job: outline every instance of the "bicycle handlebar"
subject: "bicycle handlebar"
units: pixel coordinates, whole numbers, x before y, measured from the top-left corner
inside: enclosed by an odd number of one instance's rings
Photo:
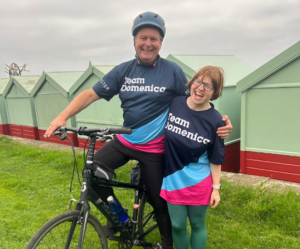
[[[53,135],[60,135],[63,131],[67,132],[69,131],[74,133],[78,133],[80,135],[89,135],[93,133],[97,133],[98,132],[108,134],[116,134],[114,133],[121,134],[130,134],[132,133],[132,129],[128,128],[91,128],[91,129],[84,127],[77,128],[67,127],[60,127],[55,131],[54,131]],[[102,135],[104,134],[100,134],[98,135]]]
[[[132,129],[128,128],[130,129],[126,128],[111,128],[109,129],[110,133],[123,134],[132,134]]]

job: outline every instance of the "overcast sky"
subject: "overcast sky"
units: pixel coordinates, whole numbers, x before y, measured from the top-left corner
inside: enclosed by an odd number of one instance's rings
[[[160,54],[163,58],[170,54],[189,54],[234,55],[254,67],[259,67],[295,43],[300,40],[300,0],[203,0],[199,1],[187,0],[154,0],[148,1],[118,0],[15,0],[1,0],[0,17],[0,38],[1,42],[0,53],[0,60],[2,67],[0,71],[0,78],[5,78],[9,76],[4,72],[5,64],[15,63],[20,64],[27,63],[30,72],[22,75],[41,75],[43,71],[83,71],[87,69],[89,61],[96,65],[117,64],[134,58],[135,53],[131,33],[132,21],[138,14],[148,11],[156,12],[164,18],[167,30]]]

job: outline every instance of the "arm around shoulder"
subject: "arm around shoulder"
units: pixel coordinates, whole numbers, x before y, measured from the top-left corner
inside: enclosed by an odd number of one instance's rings
[[[217,133],[220,138],[224,139],[228,138],[226,137],[231,133],[232,129],[233,128],[231,123],[227,115],[225,115],[221,118],[223,119],[221,120],[225,122],[225,126],[221,127],[218,128]]]
[[[61,112],[58,117],[55,118],[50,124],[44,136],[46,137],[50,137],[53,132],[59,127],[61,126],[65,126],[68,119],[73,116],[75,115],[84,109],[88,106],[95,101],[100,99],[100,98],[95,92],[92,88],[87,90],[86,90],[81,93],[68,105],[66,109]]]

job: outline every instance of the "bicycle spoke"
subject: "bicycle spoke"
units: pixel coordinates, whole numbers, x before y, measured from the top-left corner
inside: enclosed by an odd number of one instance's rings
[[[148,242],[154,241],[154,237],[155,238],[159,236],[159,232],[157,228],[157,225],[153,208],[149,202],[148,201],[148,194],[144,193],[142,198],[139,212],[138,223],[138,229],[140,238]]]
[[[59,231],[61,236],[61,238],[65,245],[64,237],[63,234],[60,229],[60,226],[58,226]]]
[[[45,243],[48,249],[49,248],[50,248],[46,242],[47,241],[43,241],[43,243]]]
[[[152,212],[145,216],[144,219],[143,225],[144,227],[153,216],[154,215],[154,211],[152,211]]]
[[[55,245],[56,249],[58,249],[56,242],[53,237],[52,232],[51,230],[50,232],[50,236],[54,239],[52,239]]]
[[[71,211],[60,215],[54,218],[43,226],[37,234],[28,244],[27,249],[31,248],[42,249],[77,249],[80,235],[81,225],[78,225],[76,221],[79,215],[79,211]],[[83,243],[83,249],[107,249],[107,241],[105,233],[100,222],[93,216],[89,215],[86,231]],[[70,229],[73,234],[72,236],[69,236]],[[77,224],[72,224],[74,222]]]

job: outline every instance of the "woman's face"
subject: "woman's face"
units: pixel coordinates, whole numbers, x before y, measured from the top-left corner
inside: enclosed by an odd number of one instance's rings
[[[214,91],[212,81],[210,77],[206,77],[200,76],[198,78],[194,80],[193,84],[191,86],[191,100],[193,104],[199,108],[203,107],[203,108],[207,107],[208,104],[209,106],[209,101],[213,95],[214,93]]]

